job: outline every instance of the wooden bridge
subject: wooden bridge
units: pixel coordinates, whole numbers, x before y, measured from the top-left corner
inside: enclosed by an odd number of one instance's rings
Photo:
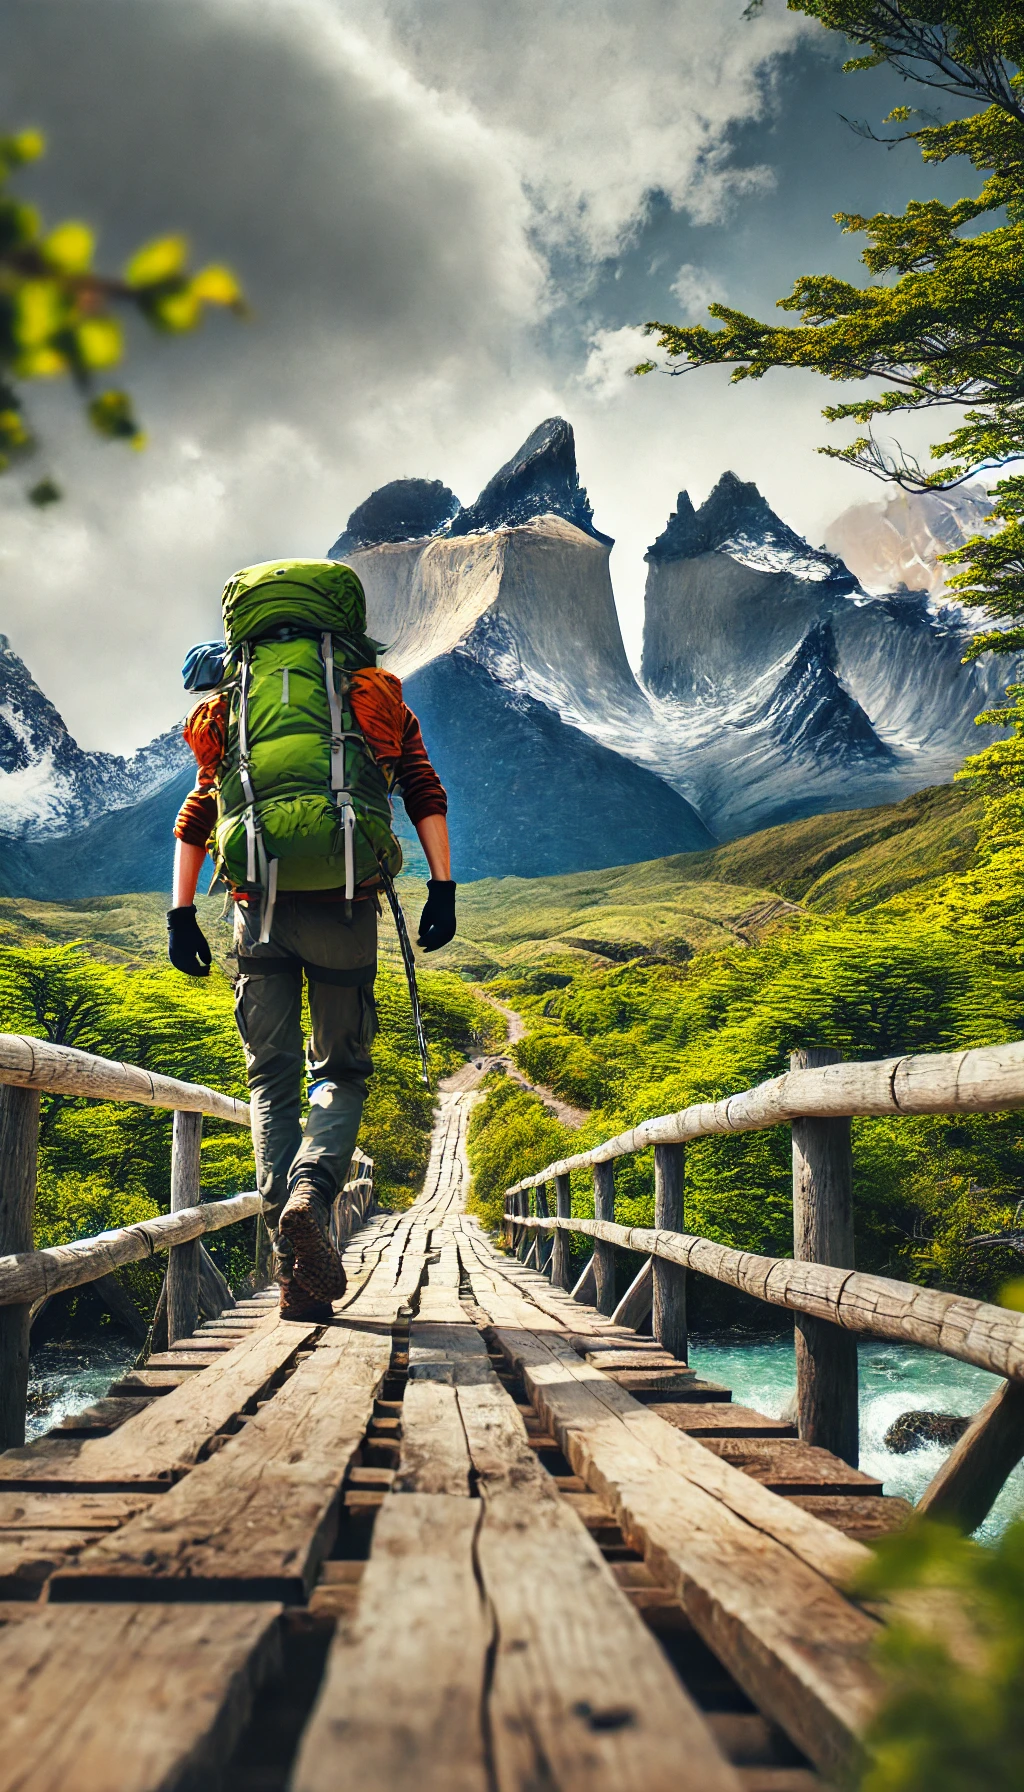
[[[273,1292],[258,1293],[204,1319],[200,1237],[259,1210],[257,1196],[198,1203],[198,1115],[248,1121],[244,1106],[207,1091],[29,1041],[0,1039],[0,1352],[9,1440],[18,1423],[20,1366],[33,1306],[55,1288],[77,1285],[168,1246],[167,1342],[90,1410],[0,1457],[0,1792],[271,1792],[740,1792],[820,1792],[852,1768],[882,1690],[872,1653],[886,1614],[849,1591],[874,1538],[905,1523],[910,1509],[806,1432],[833,1422],[850,1442],[849,1342],[855,1333],[915,1340],[1000,1372],[1006,1384],[953,1454],[953,1504],[980,1500],[1023,1450],[1024,1315],[829,1265],[846,1248],[848,1112],[986,1111],[1024,1105],[1024,1046],[879,1065],[809,1067],[720,1105],[660,1119],[510,1190],[514,1251],[501,1250],[465,1212],[465,1129],[473,1094],[441,1095],[425,1189],[405,1214],[373,1212],[365,1159],[336,1210],[350,1284],[330,1326],[280,1323]],[[176,1109],[172,1213],[101,1239],[35,1253],[28,1238],[38,1088],[113,1095]],[[786,1122],[793,1126],[798,1261],[758,1259],[683,1233],[683,1141],[703,1132]],[[730,1282],[797,1313],[802,1431],[743,1407],[685,1366],[686,1268]],[[642,1232],[614,1224],[614,1158],[656,1143],[658,1227]],[[574,1295],[568,1288],[567,1233],[592,1233],[596,1254]],[[569,1174],[587,1166],[595,1175],[596,1219],[569,1215]],[[612,1268],[617,1247],[644,1252],[646,1267],[617,1301]]]

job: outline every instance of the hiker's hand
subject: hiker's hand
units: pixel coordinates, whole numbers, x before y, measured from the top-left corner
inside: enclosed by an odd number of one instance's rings
[[[198,924],[195,904],[169,909],[167,913],[168,939],[168,957],[174,968],[187,975],[200,977],[209,975],[212,952]]]
[[[455,882],[432,879],[427,884],[428,896],[420,917],[419,925],[418,944],[425,951],[432,951],[444,946],[456,935],[455,893],[457,886]]]

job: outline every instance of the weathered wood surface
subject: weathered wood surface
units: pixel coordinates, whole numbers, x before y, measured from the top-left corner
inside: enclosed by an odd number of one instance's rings
[[[533,1403],[577,1473],[613,1509],[626,1534],[641,1549],[661,1584],[673,1588],[698,1630],[763,1711],[774,1717],[824,1771],[835,1771],[857,1757],[862,1733],[880,1693],[870,1656],[878,1625],[840,1591],[868,1557],[864,1547],[764,1488],[659,1418],[593,1366],[583,1363],[559,1334],[536,1329],[529,1301],[518,1295],[519,1329],[496,1329],[496,1339],[522,1374]],[[472,1250],[486,1260],[488,1246],[471,1233]],[[486,1290],[474,1280],[474,1295],[487,1310]]]
[[[815,1493],[791,1495],[793,1503],[856,1541],[874,1545],[880,1538],[903,1530],[912,1516],[913,1508],[906,1500],[892,1495],[859,1497],[855,1494],[832,1495]]]
[[[854,1333],[895,1341],[916,1343],[1013,1380],[1024,1381],[1024,1315],[994,1304],[869,1274],[742,1252],[700,1237],[573,1218],[570,1228],[630,1250],[682,1265],[740,1289],[769,1304],[821,1317]],[[522,1222],[528,1227],[557,1227],[564,1222],[552,1218]]]
[[[721,1459],[741,1468],[750,1477],[778,1493],[858,1493],[865,1496],[882,1493],[882,1482],[854,1468],[830,1451],[798,1441],[769,1437],[743,1439],[720,1437],[702,1439],[708,1449]]]
[[[485,1739],[481,1722],[484,1670],[492,1625],[481,1600],[473,1556],[480,1504],[455,1495],[407,1494],[386,1497],[375,1524],[372,1551],[362,1579],[357,1614],[338,1626],[317,1704],[306,1728],[292,1780],[292,1792],[339,1792],[342,1787],[387,1788],[387,1792],[490,1792]]]
[[[563,1174],[662,1144],[681,1144],[697,1138],[756,1130],[805,1118],[963,1112],[1000,1112],[1024,1106],[1024,1041],[946,1054],[931,1054],[796,1070],[715,1103],[698,1104],[674,1114],[656,1117],[589,1150],[553,1164],[513,1185],[510,1194]]]
[[[685,1363],[688,1353],[686,1290],[686,1270],[653,1255],[650,1260],[653,1266],[653,1298],[652,1329],[654,1337],[674,1356]],[[682,1232],[684,1228],[685,1182],[685,1145],[662,1145],[655,1148],[655,1226],[657,1230]]]
[[[849,1270],[854,1268],[854,1238],[851,1123],[848,1118],[803,1118],[792,1124],[794,1259]],[[799,1436],[811,1445],[819,1445],[856,1467],[859,1457],[859,1378],[856,1339],[839,1327],[814,1315],[798,1313],[795,1320],[795,1347]],[[839,1064],[839,1053],[825,1047],[796,1051],[790,1060],[794,1072]]]
[[[14,1302],[30,1304],[59,1291],[87,1283],[127,1263],[145,1260],[155,1253],[234,1224],[262,1211],[262,1198],[255,1191],[215,1201],[179,1212],[163,1215],[81,1241],[37,1251],[19,1252],[0,1257],[0,1309]]]
[[[200,1240],[197,1236],[186,1243],[173,1246],[169,1252],[166,1271],[167,1285],[167,1341],[169,1346],[190,1337],[199,1321]],[[172,1214],[198,1207],[200,1200],[202,1114],[179,1111],[173,1115],[171,1162],[170,1210]]]
[[[968,1534],[984,1521],[1009,1475],[1024,1456],[1024,1384],[1005,1382],[978,1412],[916,1504],[918,1513],[934,1520],[953,1523]]]
[[[96,1532],[64,1528],[32,1529],[22,1532],[12,1528],[0,1531],[0,1600],[37,1599],[44,1584],[54,1572],[95,1540]]]
[[[648,1258],[636,1275],[611,1314],[613,1323],[637,1328],[652,1310],[654,1277],[654,1259]],[[562,1235],[556,1232],[556,1238]]]
[[[343,1327],[328,1334],[279,1391],[228,1443],[134,1520],[96,1544],[50,1580],[50,1601],[87,1601],[109,1598],[136,1600],[223,1597],[299,1601],[307,1597],[336,1533],[339,1495],[345,1472],[365,1433],[391,1353],[390,1330],[362,1331]]]
[[[616,1305],[615,1288],[615,1250],[597,1238],[594,1249],[593,1264],[595,1286],[594,1303],[598,1311],[610,1317]],[[595,1218],[599,1221],[614,1221],[615,1193],[614,1163],[602,1162],[593,1166],[594,1208]]]
[[[552,1285],[568,1290],[569,1282],[569,1259],[568,1240],[564,1232],[556,1231],[553,1236],[550,1271]],[[561,1175],[555,1178],[556,1204],[556,1216],[568,1219],[571,1215],[571,1189],[569,1176]]]
[[[647,1409],[677,1428],[698,1437],[763,1437],[796,1438],[795,1426],[784,1420],[773,1419],[739,1403],[651,1403]]]
[[[74,1096],[134,1103],[152,1107],[197,1112],[248,1127],[250,1123],[248,1104],[201,1085],[191,1084],[34,1037],[0,1033],[0,1084]]]
[[[69,1442],[58,1449],[32,1445],[0,1455],[0,1493],[60,1488],[102,1491],[164,1490],[174,1478],[195,1463],[204,1446],[251,1402],[256,1400],[316,1332],[314,1326],[282,1325],[272,1313],[232,1352],[219,1356],[211,1368],[189,1375],[186,1382],[161,1397],[110,1436]]]
[[[36,1187],[36,1166],[40,1099],[37,1091],[0,1088],[0,1254],[22,1254],[32,1250]],[[28,1380],[32,1295],[20,1292],[16,1304],[0,1307],[0,1451],[24,1443]]]
[[[0,1792],[188,1792],[220,1783],[219,1775],[246,1720],[259,1687],[280,1664],[278,1608],[272,1605],[183,1605],[172,1609],[123,1604],[74,1610],[45,1608],[21,1623],[0,1629],[0,1675],[4,1688],[0,1761]]]

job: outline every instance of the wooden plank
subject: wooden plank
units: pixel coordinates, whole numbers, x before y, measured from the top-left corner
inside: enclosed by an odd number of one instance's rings
[[[103,1532],[113,1529],[145,1508],[154,1495],[142,1494],[25,1492],[21,1493],[0,1493],[0,1535],[5,1530],[56,1529],[75,1529],[84,1531]]]
[[[869,1556],[859,1545],[767,1491],[640,1406],[551,1335],[500,1335],[520,1367],[532,1399],[557,1436],[574,1470],[611,1505],[628,1539],[643,1553],[657,1580],[674,1591],[701,1635],[758,1706],[777,1721],[823,1771],[846,1770],[860,1755],[860,1738],[877,1705],[881,1684],[870,1658],[878,1625],[836,1590]]]
[[[796,1493],[870,1496],[883,1494],[883,1482],[859,1471],[828,1451],[799,1441],[774,1438],[702,1437],[701,1441],[707,1449],[776,1493],[792,1494]]]
[[[0,1455],[0,1493],[48,1488],[138,1491],[149,1486],[158,1492],[195,1463],[204,1446],[248,1404],[258,1398],[316,1332],[315,1326],[281,1325],[273,1313],[235,1350],[217,1358],[213,1367],[190,1375],[182,1384],[160,1398],[110,1436],[62,1443],[59,1449],[32,1445]]]
[[[569,1283],[569,1259],[568,1238],[564,1232],[556,1230],[553,1235],[550,1268],[552,1285],[567,1290]],[[555,1179],[556,1205],[556,1216],[568,1219],[571,1215],[571,1191],[569,1176],[560,1176]]]
[[[592,1255],[571,1290],[571,1298],[583,1304],[588,1303],[596,1297],[596,1281],[595,1256]]]
[[[100,1599],[159,1600],[192,1598],[279,1599],[291,1604],[306,1599],[336,1535],[341,1484],[372,1417],[374,1401],[391,1358],[390,1330],[334,1326],[279,1391],[227,1444],[120,1531],[94,1544],[75,1565],[55,1575],[50,1584],[50,1601],[84,1601]]]
[[[482,1718],[491,1630],[474,1566],[474,1546],[482,1508],[480,1502],[454,1496],[409,1493],[385,1496],[375,1523],[371,1553],[362,1578],[357,1613],[338,1624],[319,1697],[304,1734],[291,1781],[292,1792],[338,1792],[341,1787],[387,1788],[387,1792],[492,1792]]]
[[[915,1509],[904,1499],[894,1496],[835,1496],[819,1494],[793,1496],[793,1503],[857,1541],[870,1545],[882,1537],[903,1530]]]
[[[650,1403],[647,1409],[681,1430],[702,1439],[708,1437],[796,1437],[796,1427],[786,1421],[769,1418],[743,1405],[726,1402],[696,1403]]]
[[[7,1528],[0,1532],[0,1599],[36,1599],[52,1573],[97,1539],[95,1531],[47,1528],[22,1531]]]
[[[272,1605],[184,1606],[169,1609],[122,1604],[60,1611],[48,1607],[0,1631],[0,1675],[5,1689],[0,1725],[0,1792],[153,1792],[184,1792],[215,1784],[250,1713],[256,1691],[280,1665],[279,1608]]]
[[[52,1431],[59,1436],[92,1436],[107,1435],[145,1409],[153,1396],[134,1398],[112,1397],[102,1398],[80,1412],[66,1417]]]
[[[32,1252],[40,1101],[38,1091],[0,1087],[0,1257]],[[24,1292],[16,1302],[0,1305],[0,1451],[24,1444],[28,1386],[31,1309],[36,1296]]]
[[[951,1523],[969,1534],[983,1522],[1010,1474],[1024,1456],[1024,1384],[1004,1382],[981,1408],[917,1502],[917,1512],[934,1520]]]

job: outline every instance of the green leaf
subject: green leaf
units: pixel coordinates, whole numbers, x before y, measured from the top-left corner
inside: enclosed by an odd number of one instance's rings
[[[97,370],[114,365],[121,359],[123,352],[123,337],[120,324],[111,317],[95,317],[83,320],[75,328],[75,343],[82,366],[91,371]]]
[[[237,308],[243,303],[241,290],[235,277],[227,267],[211,264],[197,273],[189,283],[192,295],[201,302]]]
[[[66,274],[73,275],[86,272],[91,264],[95,243],[94,232],[85,224],[78,221],[68,221],[53,230],[45,239],[42,246],[45,258],[51,266]]]
[[[60,285],[56,280],[23,280],[17,289],[15,299],[14,337],[17,343],[27,351],[45,346],[63,325],[66,311],[66,300]]]
[[[188,248],[186,239],[178,235],[153,240],[138,250],[125,266],[125,279],[130,286],[136,289],[158,286],[181,277],[187,261]]]
[[[126,440],[135,445],[140,445],[144,439],[134,416],[130,399],[125,392],[112,390],[100,395],[91,401],[88,407],[89,418],[94,428],[102,435],[110,439]]]
[[[201,304],[189,285],[180,290],[162,295],[155,300],[149,309],[149,315],[156,326],[170,333],[182,333],[191,330],[199,322],[201,315]]]
[[[63,493],[53,480],[47,477],[38,482],[29,489],[28,496],[30,502],[37,508],[44,508],[61,500]]]

